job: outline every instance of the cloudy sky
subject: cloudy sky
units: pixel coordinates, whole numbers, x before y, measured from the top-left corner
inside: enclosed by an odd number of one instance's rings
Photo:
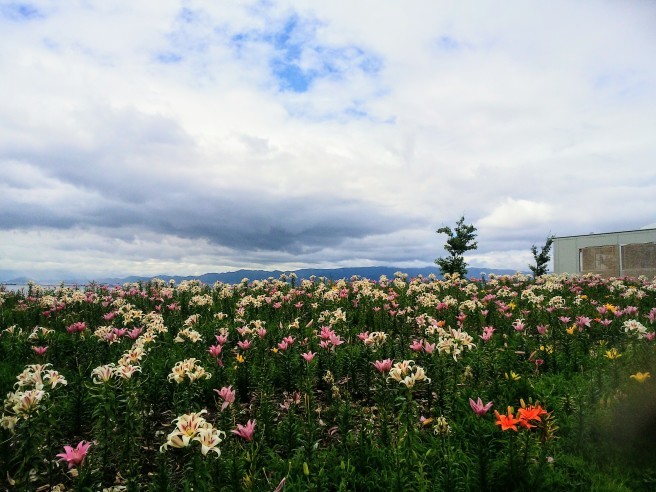
[[[555,1],[329,0],[232,0],[0,1],[0,273],[49,278],[73,274],[91,277],[132,274],[196,274],[248,268],[285,269],[365,265],[424,266],[443,254],[444,236],[434,232],[443,225],[452,225],[463,215],[478,228],[478,250],[467,259],[472,266],[527,269],[531,244],[543,244],[548,234],[565,235],[656,227],[656,1]]]

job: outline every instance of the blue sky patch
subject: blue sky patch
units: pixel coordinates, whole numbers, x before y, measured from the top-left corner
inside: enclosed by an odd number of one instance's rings
[[[441,36],[437,41],[438,47],[444,51],[457,51],[461,46],[459,42],[455,39],[449,36]]]
[[[174,64],[179,62],[182,60],[182,56],[176,53],[172,52],[162,52],[156,55],[157,61],[164,64]]]
[[[12,2],[8,2],[6,3],[0,3],[0,16],[1,16],[12,21],[27,21],[45,17],[35,6],[26,3]]]
[[[356,46],[346,46],[338,47],[321,45],[317,42],[316,31],[320,24],[317,20],[302,19],[295,15],[289,16],[277,31],[254,31],[238,33],[231,37],[232,48],[239,55],[243,54],[252,44],[263,43],[270,45],[274,52],[269,62],[271,73],[277,83],[279,90],[301,93],[308,91],[315,80],[322,78],[341,79],[347,76],[350,72],[359,71],[372,76],[381,70],[382,64],[380,58]]]
[[[291,90],[295,92],[306,92],[316,76],[315,74],[303,72],[297,65],[281,63],[272,63],[272,70],[274,75],[279,82],[279,88],[283,90]]]

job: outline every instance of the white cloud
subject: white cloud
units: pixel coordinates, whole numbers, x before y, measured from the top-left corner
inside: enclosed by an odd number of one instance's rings
[[[519,199],[515,199],[507,197],[504,202],[494,208],[490,214],[480,219],[479,222],[481,228],[500,229],[519,229],[531,227],[537,225],[543,226],[549,223],[553,215],[551,210],[552,208],[548,203]]]
[[[656,172],[650,164],[656,148],[656,67],[651,60],[656,34],[651,24],[656,8],[651,2],[505,2],[502,7],[449,1],[369,2],[286,0],[267,2],[158,1],[54,4],[41,0],[0,12],[0,91],[7,95],[0,110],[0,230],[7,240],[0,242],[0,268],[110,273],[187,272],[252,265],[431,264],[444,240],[433,231],[463,216],[479,228],[479,250],[470,263],[516,268],[524,264],[531,244],[543,242],[549,231],[560,235],[639,228],[656,217]],[[67,234],[86,238],[85,247],[59,248]],[[135,251],[124,245],[103,250],[128,232]],[[195,253],[182,257],[175,247],[155,248],[157,242],[176,244]]]

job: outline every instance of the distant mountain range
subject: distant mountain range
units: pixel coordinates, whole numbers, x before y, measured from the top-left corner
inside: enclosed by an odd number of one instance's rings
[[[120,278],[100,278],[93,280],[97,283],[114,285],[128,283],[148,281],[157,278],[167,281],[173,280],[178,283],[184,280],[198,280],[209,285],[219,282],[231,284],[238,283],[245,278],[251,281],[267,279],[271,277],[277,278],[284,273],[290,274],[291,271],[272,270],[248,270],[243,269],[232,272],[216,273],[208,273],[197,276],[180,276],[160,275],[152,277],[144,276],[131,276]],[[412,278],[421,275],[427,278],[431,273],[440,278],[438,267],[408,268],[377,266],[375,267],[348,267],[329,269],[302,269],[294,271],[299,280],[308,279],[313,276],[336,280],[358,276],[362,278],[377,279],[382,275],[392,278],[396,272],[403,272]],[[517,270],[505,269],[493,269],[474,267],[469,267],[467,277],[480,278],[482,273],[500,275],[515,274]],[[17,277],[0,281],[0,283],[22,285],[30,281],[28,277]],[[83,285],[89,283],[89,279],[70,279],[62,281],[66,284],[74,284]],[[62,282],[51,281],[36,281],[42,284],[58,284]]]

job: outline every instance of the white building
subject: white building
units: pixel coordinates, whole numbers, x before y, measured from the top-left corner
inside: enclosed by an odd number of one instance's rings
[[[629,231],[560,237],[554,238],[554,273],[561,273],[579,274],[589,273],[600,274],[606,277],[622,277],[627,276],[636,277],[642,275],[652,278],[656,276],[656,228]]]

